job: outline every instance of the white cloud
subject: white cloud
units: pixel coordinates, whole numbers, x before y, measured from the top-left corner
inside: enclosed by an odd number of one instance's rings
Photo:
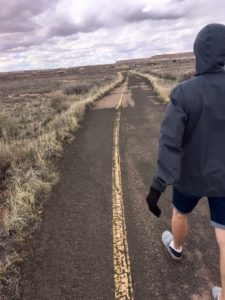
[[[225,4],[224,0],[120,0],[118,6],[118,1],[104,0],[38,0],[34,1],[26,0],[1,0],[2,8],[0,12],[0,71],[26,69],[65,67],[90,64],[111,63],[119,59],[146,57],[156,54],[169,52],[190,51],[197,33],[205,24],[215,22],[224,23]]]

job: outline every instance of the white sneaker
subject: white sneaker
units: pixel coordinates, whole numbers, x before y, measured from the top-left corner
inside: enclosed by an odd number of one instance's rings
[[[180,252],[177,251],[170,246],[170,245],[173,240],[173,236],[171,232],[169,231],[164,231],[162,235],[162,241],[170,255],[173,259],[178,260],[182,259],[182,251]]]
[[[212,288],[212,292],[213,298],[215,300],[219,300],[220,298],[220,296],[222,292],[222,288],[216,286]]]

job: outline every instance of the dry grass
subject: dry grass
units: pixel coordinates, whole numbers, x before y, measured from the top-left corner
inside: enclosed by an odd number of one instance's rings
[[[34,228],[40,218],[42,203],[49,193],[53,184],[55,184],[58,178],[57,171],[54,165],[54,158],[61,155],[63,141],[74,139],[72,134],[78,127],[78,123],[82,118],[88,105],[90,105],[121,83],[125,80],[123,76],[120,72],[113,81],[104,81],[101,87],[94,87],[83,93],[65,93],[65,91],[59,91],[53,92],[45,99],[38,104],[21,107],[17,108],[13,117],[8,113],[4,113],[0,115],[0,176],[1,180],[0,191],[0,199],[4,193],[4,201],[0,205],[0,218],[2,222],[0,225],[1,234],[0,247],[0,298],[6,290],[6,288],[11,300],[17,294],[18,272],[16,265],[20,259],[13,247],[9,246],[21,239]]]
[[[66,95],[71,95],[75,94],[77,95],[84,94],[90,91],[92,87],[92,85],[90,84],[80,85],[82,84],[77,84],[75,85],[69,85],[64,88],[64,91]]]
[[[162,101],[166,103],[169,101],[170,97],[171,90],[176,86],[178,82],[173,80],[161,78],[151,75],[151,74],[134,71],[136,72],[132,72],[150,81],[153,86],[154,90],[155,90]]]
[[[148,73],[156,77],[167,79],[180,82],[184,80],[189,79],[194,76],[195,72],[195,61],[194,57],[178,57],[174,59],[164,56],[164,59],[160,59],[158,56],[158,59],[151,60],[146,64],[142,66],[138,69],[143,73]]]
[[[146,72],[156,77],[173,81],[181,82],[182,81],[187,80],[193,77],[195,73],[195,71],[193,70],[184,70],[180,69],[180,70],[173,71],[171,72],[159,71],[155,72],[157,71]],[[144,73],[146,73],[145,71]]]

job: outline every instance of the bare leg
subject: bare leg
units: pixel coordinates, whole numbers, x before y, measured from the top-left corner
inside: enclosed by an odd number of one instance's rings
[[[180,249],[187,234],[188,228],[187,219],[187,215],[182,214],[180,213],[175,209],[173,209],[172,222],[172,231],[174,242],[176,249]],[[224,298],[223,300],[225,300]]]
[[[220,269],[221,277],[222,289],[222,293],[220,299],[221,300],[225,300],[225,231],[224,229],[216,228],[215,227],[215,231],[217,240],[219,246],[220,254]]]

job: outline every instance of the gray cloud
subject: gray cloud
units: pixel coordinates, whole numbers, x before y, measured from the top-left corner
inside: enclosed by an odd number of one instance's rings
[[[135,22],[147,20],[160,20],[164,19],[169,20],[174,20],[179,19],[185,16],[185,14],[174,12],[165,12],[157,11],[149,12],[137,11],[139,12],[134,12],[126,16],[125,15],[125,20],[129,22]]]
[[[70,22],[66,20],[62,20],[57,23],[53,25],[49,28],[47,36],[50,38],[50,37],[59,36],[69,36],[78,33],[80,30],[78,26],[73,23]]]
[[[147,20],[163,20],[161,19],[170,20],[176,20],[181,18],[185,16],[185,13],[180,11],[171,11],[171,12],[159,10],[143,11],[144,4],[133,7],[126,7],[122,9],[116,11],[113,16],[108,17],[107,10],[102,19],[99,15],[91,12],[91,10],[86,13],[83,18],[81,25],[66,19],[61,19],[51,25],[48,31],[48,37],[61,36],[65,37],[79,33],[86,33],[95,31],[102,28],[109,28],[120,25],[126,23],[141,22]]]
[[[128,2],[125,1],[123,6],[119,9],[113,7],[113,16],[111,11],[103,10],[104,6],[102,7],[96,2],[94,7],[98,9],[87,9],[83,14],[81,23],[74,19],[69,19],[66,13],[64,14],[54,11],[58,4],[63,3],[63,0],[38,0],[34,1],[26,0],[10,1],[3,0],[2,10],[0,12],[0,23],[1,21],[0,33],[9,33],[11,34],[22,33],[26,34],[26,39],[22,38],[19,42],[6,42],[5,45],[0,46],[1,49],[10,49],[10,44],[13,50],[16,47],[29,47],[36,44],[45,38],[47,40],[54,37],[64,37],[74,35],[78,33],[86,33],[95,31],[102,28],[110,28],[124,23],[140,22],[146,20],[160,20],[162,19],[171,20],[181,19],[184,15],[181,11],[154,10],[146,11],[143,10],[145,5],[143,1],[132,6],[130,6]],[[42,29],[42,37],[40,40],[39,33]],[[100,11],[101,16],[98,15]],[[63,10],[63,5],[61,7]]]
[[[32,16],[30,12],[28,11],[22,11],[20,14],[16,15],[12,18],[5,19],[4,21],[0,20],[1,24],[0,29],[0,33],[10,33],[27,32],[35,30],[38,26],[34,20],[33,21]]]
[[[56,5],[57,1],[49,0],[51,1],[43,0],[32,1],[26,0],[19,0],[15,1],[11,0],[5,1],[7,0],[1,0],[0,21],[1,24],[0,29],[0,33],[5,33],[28,32],[39,28],[40,26],[35,18],[35,17],[48,10],[53,8]]]
[[[178,0],[119,0],[119,7],[117,1],[105,0],[38,0],[34,1],[28,0],[1,0],[0,21],[0,63],[2,70],[14,69],[16,65],[20,70],[23,66],[31,68],[43,68],[47,65],[49,67],[95,63],[112,62],[118,59],[141,57],[164,52],[190,51],[196,34],[201,27],[210,22],[223,22],[224,16],[225,4],[223,0]],[[220,7],[216,12],[214,7]]]
[[[124,19],[130,22],[135,22],[147,20],[177,20],[182,18],[186,16],[188,11],[190,7],[190,1],[188,2],[184,0],[171,0],[166,4],[168,5],[162,5],[159,7],[151,7],[146,7],[140,6],[142,7],[136,7],[136,9],[134,10],[127,10],[124,14]]]
[[[53,7],[57,4],[58,0],[38,0],[34,1],[26,0],[16,0],[18,1],[10,0],[1,0],[1,4],[0,17],[1,22],[6,20],[13,19],[22,14],[24,14],[24,12],[29,12],[29,14],[33,16],[38,15],[44,11]],[[26,20],[23,21],[26,22]]]
[[[49,27],[47,35],[48,37],[61,36],[65,37],[79,33],[86,33],[95,31],[103,27],[104,29],[105,25],[105,24],[98,19],[98,16],[89,15],[88,14],[81,24],[78,24],[69,20],[63,19],[58,20],[52,25]]]

